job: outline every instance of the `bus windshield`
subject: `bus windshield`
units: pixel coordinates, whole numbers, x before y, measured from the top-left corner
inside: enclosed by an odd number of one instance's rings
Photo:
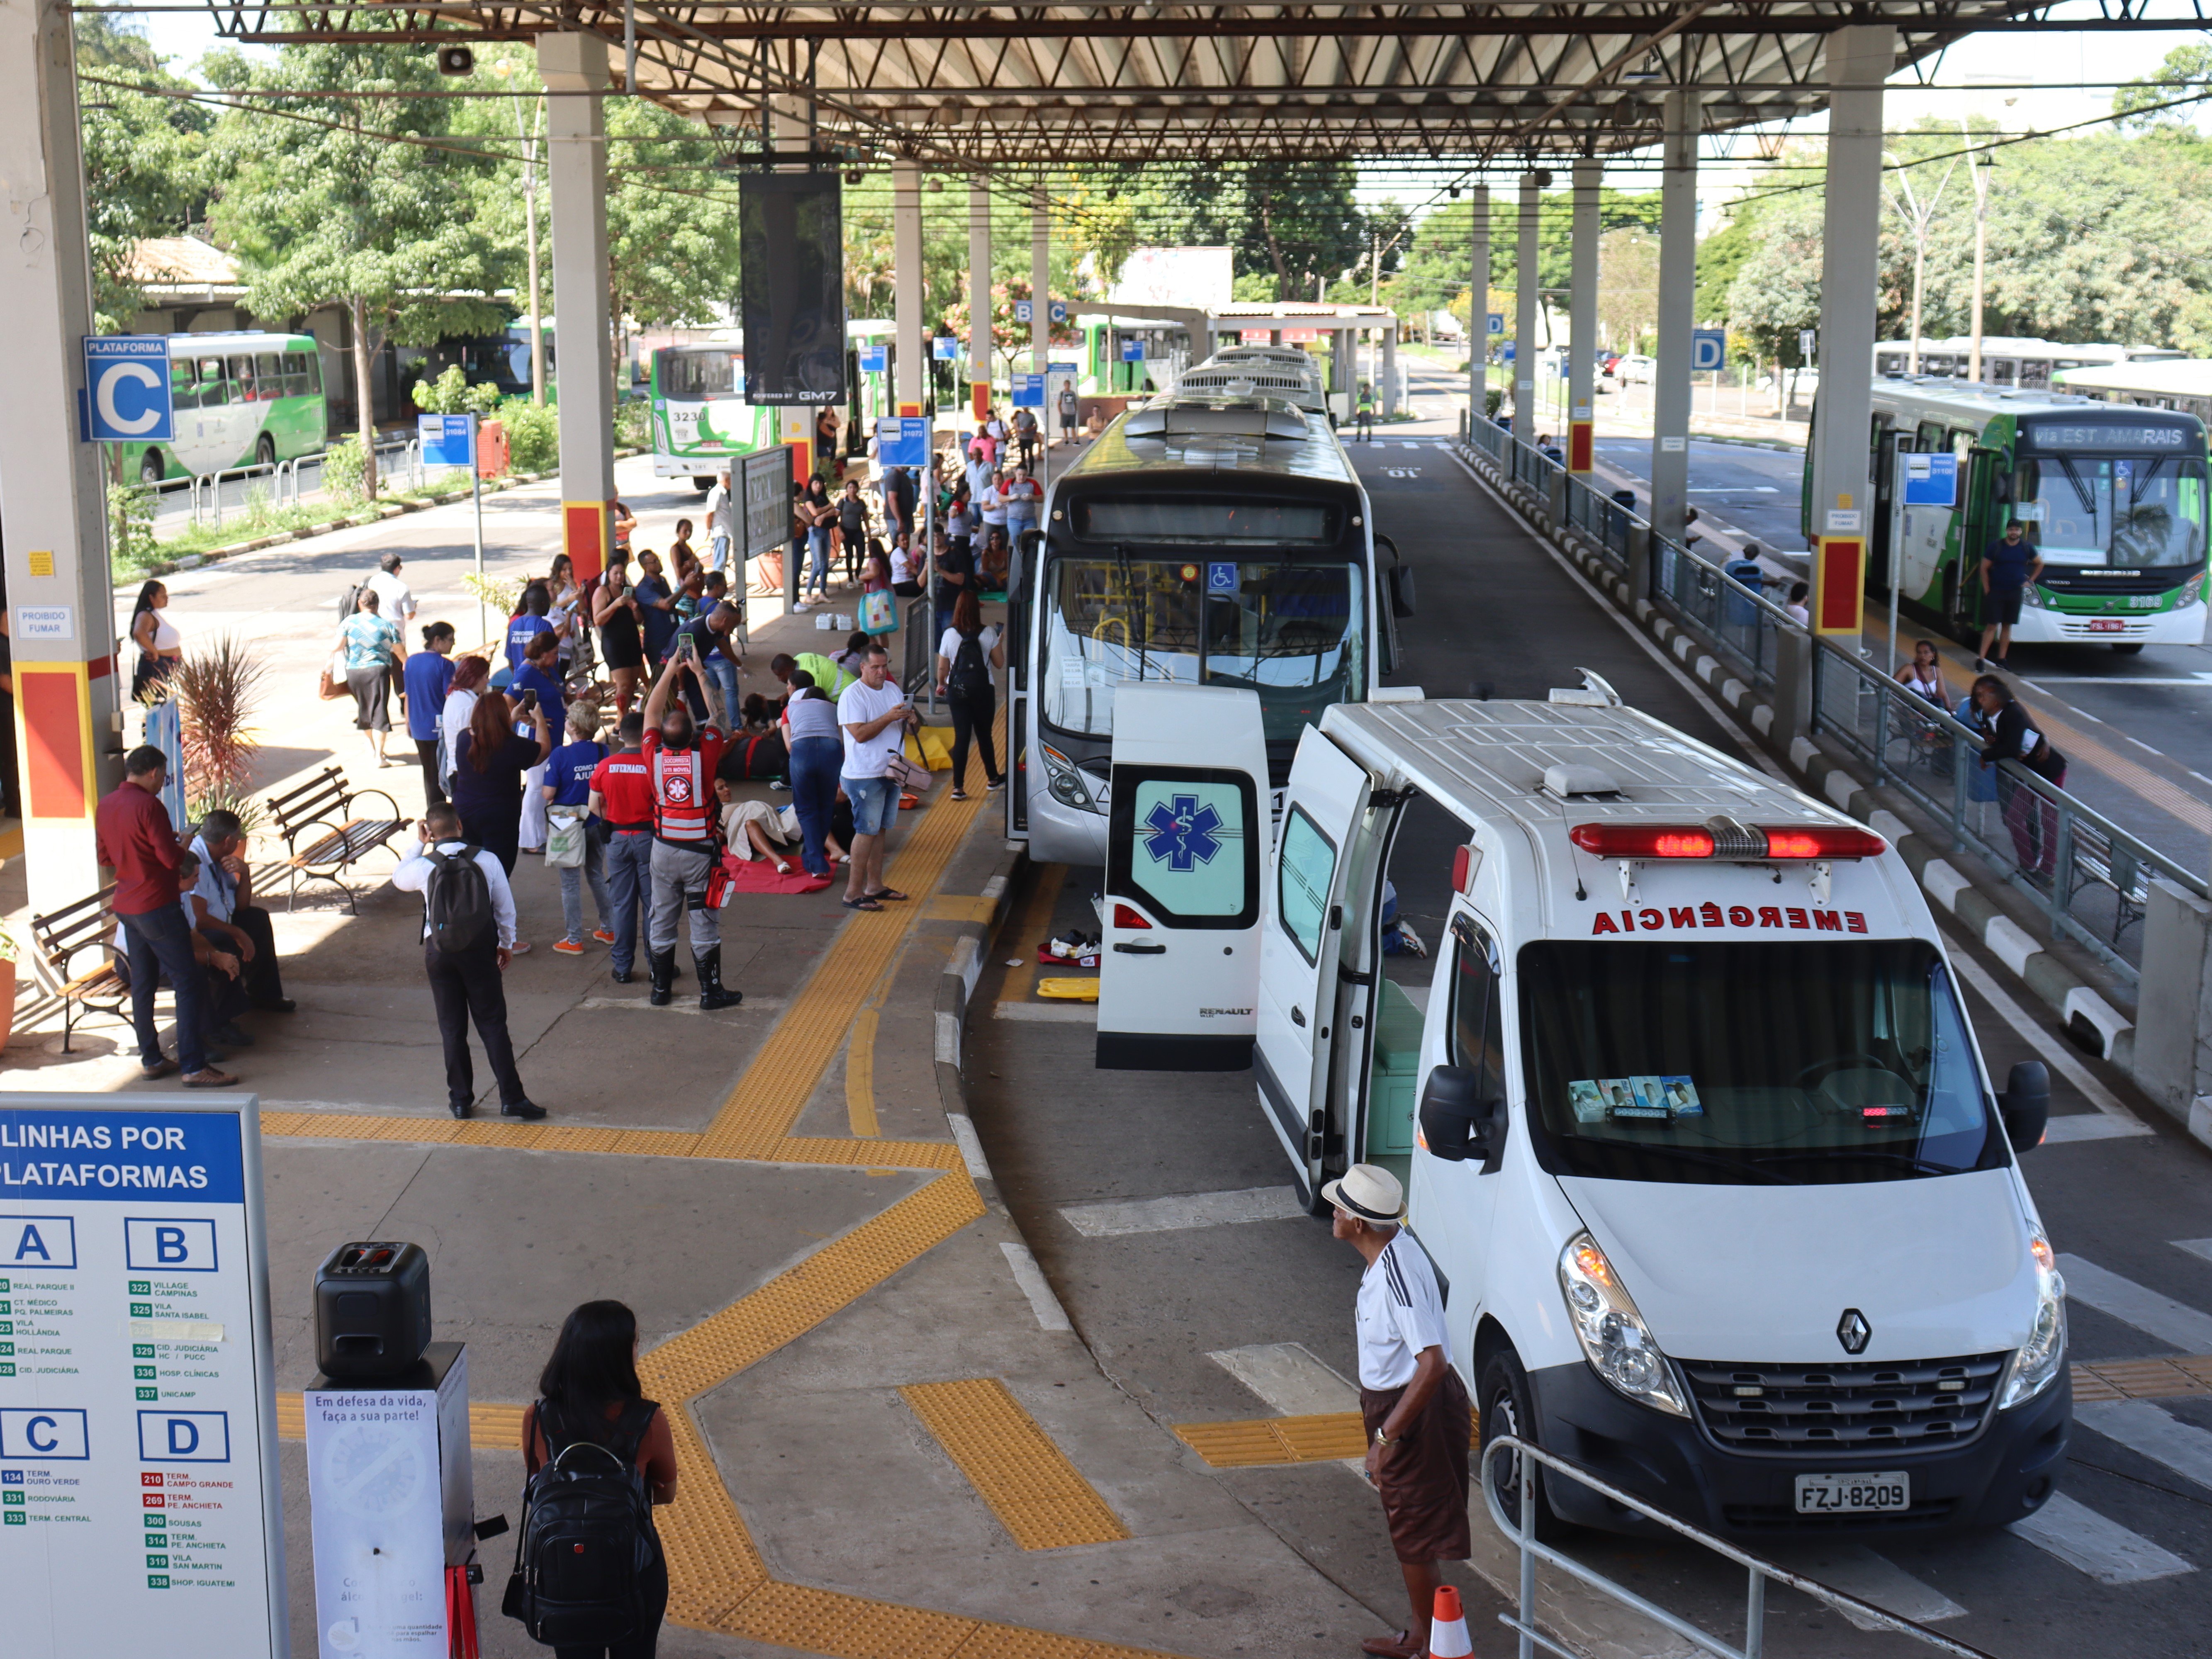
[[[663,397],[690,398],[731,394],[737,390],[739,373],[734,367],[732,355],[726,348],[712,351],[663,351],[657,359]]]
[[[2014,474],[2012,516],[2027,521],[2035,549],[2047,562],[2137,568],[2204,564],[2206,464],[2201,459],[2162,455],[2102,456],[2047,455],[2022,459]]]
[[[1939,952],[1925,941],[1866,939],[1810,942],[1535,941],[1519,954],[1528,1103],[1549,1164],[1564,1173],[1601,1178],[1715,1184],[1854,1182],[1947,1175],[2001,1165],[2003,1141],[1987,1109],[1964,1022]]]
[[[1041,672],[1041,716],[1052,726],[1076,735],[1110,736],[1114,687],[1121,679],[1252,688],[1261,695],[1267,737],[1291,740],[1329,704],[1356,696],[1364,680],[1359,569],[1352,564],[1278,562],[1261,558],[1198,562],[1067,558],[1054,559],[1046,579],[1046,641]]]

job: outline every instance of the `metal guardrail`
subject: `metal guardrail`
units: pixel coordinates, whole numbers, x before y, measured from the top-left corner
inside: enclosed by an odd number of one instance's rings
[[[2027,895],[2047,918],[2053,937],[2074,939],[2131,986],[2138,980],[2149,880],[2164,878],[2197,897],[2212,897],[2206,876],[2160,853],[2057,786],[2008,759],[1984,766],[1985,738],[1949,709],[1939,709],[1845,647],[1817,637],[1757,586],[1737,579],[1702,552],[1659,537],[1647,519],[1583,483],[1540,452],[1486,418],[1469,422],[1468,446],[1556,511],[1560,526],[1588,540],[1619,570],[1632,569],[1633,538],[1641,534],[1648,549],[1648,594],[1691,636],[1753,685],[1776,684],[1785,638],[1793,638],[1810,668],[1811,726],[1871,769],[1875,784],[1896,789],[1936,822],[1954,851],[1974,851]]]
[[[1543,1634],[1537,1626],[1536,1571],[1539,1561],[1554,1567],[1719,1659],[1764,1659],[1766,1586],[1771,1580],[1799,1590],[1862,1625],[1895,1632],[1957,1659],[1993,1659],[1984,1651],[1842,1591],[1762,1559],[1664,1512],[1571,1462],[1510,1436],[1501,1436],[1483,1448],[1478,1475],[1492,1521],[1519,1551],[1518,1595],[1515,1611],[1498,1614],[1500,1622],[1516,1632],[1518,1659],[1533,1659],[1537,1649],[1570,1659],[1583,1659],[1577,1650]],[[1744,1638],[1739,1647],[1674,1613],[1534,1536],[1537,1496],[1536,1465],[1540,1465],[1743,1567],[1747,1573]],[[1505,1514],[1493,1475],[1493,1465],[1500,1455],[1512,1455],[1519,1498],[1517,1522]]]

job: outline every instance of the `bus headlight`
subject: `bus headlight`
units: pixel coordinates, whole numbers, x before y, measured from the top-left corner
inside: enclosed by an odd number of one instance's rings
[[[1590,1366],[1605,1382],[1628,1398],[1680,1417],[1689,1414],[1670,1364],[1656,1343],[1631,1297],[1590,1234],[1584,1231],[1568,1242],[1559,1261],[1559,1275],[1572,1325]]]
[[[2057,1376],[2065,1358],[2066,1334],[2063,1277],[2057,1268],[2053,1251],[2039,1225],[2031,1234],[2030,1245],[2037,1269],[2038,1306],[2027,1340],[2017,1353],[1998,1408],[2005,1409],[2027,1401],[2042,1391]]]
[[[2204,574],[2201,572],[2187,583],[2175,596],[2174,605],[2177,609],[2197,605],[2201,599],[2206,578]]]
[[[2045,608],[2048,602],[2046,596],[2037,584],[2032,581],[2026,584],[2023,590],[2023,602],[2028,608]]]
[[[1095,811],[1098,810],[1079,769],[1066,757],[1048,744],[1040,744],[1039,748],[1045,763],[1048,791],[1053,798],[1065,805],[1082,811]]]

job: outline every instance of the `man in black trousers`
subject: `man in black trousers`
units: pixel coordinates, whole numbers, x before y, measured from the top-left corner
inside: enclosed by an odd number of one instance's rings
[[[510,961],[515,933],[515,912],[510,888],[496,854],[467,845],[460,817],[449,803],[429,806],[418,828],[418,844],[394,871],[393,885],[401,890],[426,894],[423,957],[443,1042],[450,1109],[456,1118],[471,1117],[475,1092],[467,1029],[471,1018],[496,1079],[501,1099],[501,1115],[526,1120],[541,1119],[547,1114],[526,1097],[508,1031],[501,975]],[[471,857],[489,892],[492,924],[455,949],[434,939],[428,894],[441,860],[454,860]]]
[[[192,889],[200,932],[219,948],[235,952],[242,964],[247,1006],[269,1012],[291,1013],[295,1005],[283,992],[270,913],[253,902],[252,873],[243,857],[245,837],[240,819],[230,811],[217,809],[205,814],[190,848],[202,860],[196,885]]]

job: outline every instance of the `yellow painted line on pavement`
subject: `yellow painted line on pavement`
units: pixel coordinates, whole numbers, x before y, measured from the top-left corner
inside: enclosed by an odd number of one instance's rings
[[[872,1061],[879,1010],[872,1005],[863,1010],[854,1021],[847,1051],[845,1075],[845,1091],[849,1129],[854,1136],[872,1139],[880,1136],[880,1126],[873,1096]]]
[[[952,895],[939,895],[931,899],[924,910],[922,920],[936,921],[971,921],[988,925],[995,916],[999,901],[989,897]]]
[[[999,1378],[988,1377],[909,1385],[898,1392],[1023,1550],[1042,1550],[1125,1540],[1131,1536],[1117,1516]]]
[[[1341,1461],[1363,1458],[1366,1443],[1363,1417],[1358,1411],[1174,1425],[1174,1432],[1212,1468],[1233,1468]],[[1479,1446],[1479,1423],[1469,1443]]]
[[[1000,1001],[1023,1002],[1030,1000],[1037,974],[1036,948],[1047,941],[1053,916],[1067,874],[1067,866],[1052,865],[1039,867],[1030,895],[1006,936],[1019,963],[1007,971],[1001,990]]]
[[[2212,1394],[2212,1356],[2180,1356],[2148,1359],[2075,1363],[2070,1368],[2074,1398],[2077,1403],[2112,1400],[2172,1398]]]

